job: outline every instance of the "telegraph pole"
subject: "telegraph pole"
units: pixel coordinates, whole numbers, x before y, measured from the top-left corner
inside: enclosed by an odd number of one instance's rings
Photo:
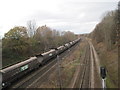
[[[57,72],[58,78],[58,83],[60,90],[63,90],[60,88],[62,88],[61,75],[60,67],[61,69],[60,64],[60,62],[59,55],[57,55],[57,66],[58,70],[57,68],[58,74]]]
[[[117,36],[118,41],[117,45],[118,43],[118,63],[119,65],[120,63],[119,59],[120,61],[120,53],[119,55],[120,51],[120,39],[119,41],[120,37],[120,0],[118,3],[118,16],[117,20],[118,18],[117,29],[118,33],[117,31],[118,35]],[[120,70],[119,72],[120,66],[118,65],[118,76],[120,76]],[[118,88],[120,88],[120,81],[118,81]],[[118,78],[118,80],[119,80],[119,79]]]

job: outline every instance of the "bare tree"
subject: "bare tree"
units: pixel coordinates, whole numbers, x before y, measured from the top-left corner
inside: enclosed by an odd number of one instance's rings
[[[29,37],[31,37],[35,34],[36,28],[36,22],[35,21],[31,21],[31,20],[27,22],[28,32]]]

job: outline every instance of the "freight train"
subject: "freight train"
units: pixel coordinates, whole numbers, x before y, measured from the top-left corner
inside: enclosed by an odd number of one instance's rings
[[[81,40],[80,38],[78,39],[77,39],[71,42],[64,44],[66,45],[60,46],[59,47],[55,49],[51,49],[50,51],[40,54],[35,55],[34,57],[30,57],[29,59],[16,64],[1,70],[0,69],[0,74],[2,74],[2,81],[1,85],[3,89],[4,88],[10,86],[10,84],[24,75],[30,72],[31,71],[36,69],[40,67],[40,66],[45,64],[50,60],[58,55],[62,53],[68,49],[73,46]]]

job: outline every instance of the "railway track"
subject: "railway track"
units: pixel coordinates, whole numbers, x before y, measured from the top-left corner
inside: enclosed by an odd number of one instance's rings
[[[88,44],[85,55],[84,61],[83,65],[84,63],[83,68],[82,76],[79,86],[79,88],[89,88],[90,82],[90,48]]]
[[[78,70],[77,76],[74,81],[71,88],[80,88],[78,89],[87,88],[101,88],[101,83],[99,71],[99,66],[100,68],[98,61],[95,59],[97,59],[95,50],[92,44],[92,43],[89,42],[89,41],[85,41],[87,42],[86,47],[84,54],[84,55],[81,60],[80,63],[79,68],[78,66],[79,70],[79,72]]]
[[[50,62],[44,66],[35,71],[32,72],[22,78],[14,83],[8,88],[6,89],[9,90],[17,90],[19,88],[38,88],[36,87],[40,86],[40,84],[44,82],[50,74],[51,72],[52,74],[52,70],[53,72],[56,66],[57,61],[55,57],[54,59],[50,60],[52,61]],[[62,58],[66,57],[70,54],[68,53],[72,53],[72,52],[76,47],[78,44],[78,43],[72,47],[68,50],[67,50],[59,56],[60,60],[62,60]]]
[[[91,87],[89,88],[102,88],[102,81],[100,75],[100,64],[99,59],[95,50],[95,48],[94,48],[92,43],[90,42],[89,42],[91,49],[91,65],[92,63],[91,67],[92,65],[91,72]]]
[[[31,75],[25,78],[21,81],[16,84],[15,84],[8,89],[12,89],[16,90],[18,88],[26,88],[27,87],[36,80],[39,76],[43,76],[46,71],[50,68],[52,67],[50,66],[53,66],[56,62],[57,61],[53,61],[51,62],[47,65],[35,72]]]
[[[68,86],[70,87],[68,88],[80,88],[78,89],[84,88],[88,88],[89,86],[89,76],[90,70],[89,72],[90,68],[90,64],[89,66],[90,60],[90,56],[89,52],[90,48],[88,44],[86,44],[86,48],[85,49],[84,54],[81,59],[78,68],[77,66],[76,74],[77,74],[74,79],[72,84]]]

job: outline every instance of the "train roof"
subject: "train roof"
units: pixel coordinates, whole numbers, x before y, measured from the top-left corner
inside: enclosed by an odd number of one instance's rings
[[[64,44],[67,45],[69,45],[69,43]]]
[[[50,51],[40,54],[43,56],[52,52],[56,50],[55,49],[51,49]]]
[[[33,57],[29,58],[29,59],[16,64],[11,66],[4,69],[0,70],[0,72],[4,73],[14,69],[28,63],[38,58],[36,57]]]
[[[57,49],[63,48],[65,46],[59,46]]]
[[[71,40],[70,44],[74,43],[72,42]]]
[[[51,49],[50,51],[40,54],[42,53],[40,53],[34,56],[39,57],[43,57],[43,56],[52,52],[56,50],[55,49]]]

